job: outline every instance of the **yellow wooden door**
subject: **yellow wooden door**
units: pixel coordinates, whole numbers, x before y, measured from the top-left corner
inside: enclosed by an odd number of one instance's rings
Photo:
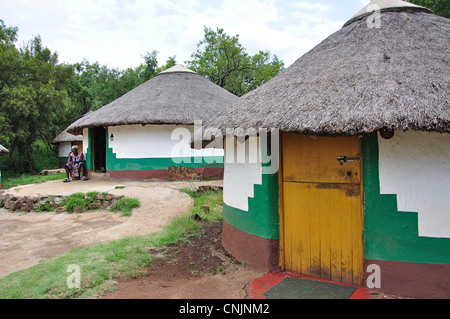
[[[356,137],[317,137],[290,133],[282,135],[282,156],[283,160],[282,175],[283,208],[282,223],[283,230],[282,243],[282,260],[285,270],[339,282],[361,285],[363,274],[361,181],[360,140]]]

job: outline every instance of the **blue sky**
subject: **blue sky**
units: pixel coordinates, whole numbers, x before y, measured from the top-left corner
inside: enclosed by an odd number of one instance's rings
[[[196,45],[203,37],[204,26],[214,29],[219,26],[229,35],[239,34],[241,43],[251,55],[261,50],[268,50],[279,57],[288,66],[327,37],[341,28],[344,23],[367,4],[370,0],[319,0],[315,1],[287,0],[124,0],[0,0],[0,17],[6,25],[19,27],[19,44],[39,34],[45,46],[58,53],[60,62],[74,63],[80,62],[85,58],[91,62],[97,61],[110,67],[124,68],[137,66],[143,62],[142,56],[156,48],[160,53],[158,59],[161,65],[169,56],[176,55],[178,63],[183,64],[196,49]]]

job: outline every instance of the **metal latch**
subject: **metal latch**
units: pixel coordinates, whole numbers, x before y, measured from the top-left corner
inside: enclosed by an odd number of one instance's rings
[[[360,157],[343,156],[339,156],[338,158],[337,156],[337,159],[340,165],[343,165],[344,162],[359,161],[360,159]]]

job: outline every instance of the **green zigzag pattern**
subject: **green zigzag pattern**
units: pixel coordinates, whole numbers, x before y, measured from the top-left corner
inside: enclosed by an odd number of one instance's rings
[[[379,153],[377,133],[364,137],[362,149],[363,153],[364,201],[364,254],[366,259],[428,263],[450,264],[450,239],[445,238],[418,237],[418,213],[397,211],[397,194],[380,194],[379,171]]]

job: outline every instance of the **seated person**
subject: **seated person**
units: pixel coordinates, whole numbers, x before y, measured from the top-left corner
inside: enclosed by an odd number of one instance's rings
[[[80,171],[82,176],[81,180],[83,181],[87,180],[85,173],[84,161],[85,159],[84,154],[78,151],[78,147],[79,146],[76,145],[72,146],[72,151],[69,155],[68,159],[68,163],[65,166],[66,174],[66,178],[63,182],[70,182],[72,177],[73,177],[74,171],[77,175]]]

